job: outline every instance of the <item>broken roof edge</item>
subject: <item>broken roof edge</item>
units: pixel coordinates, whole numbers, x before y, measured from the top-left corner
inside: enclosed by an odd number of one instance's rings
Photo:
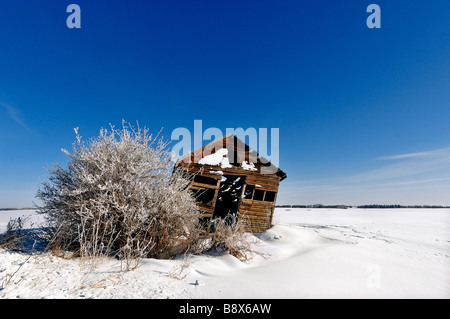
[[[176,161],[176,165],[178,165],[186,158],[197,152],[202,151],[209,145],[216,142],[223,140],[231,136],[233,136],[233,133],[230,133],[222,137],[212,141],[207,144],[200,147],[182,156]]]
[[[233,136],[236,139],[241,143],[246,146],[250,149],[250,147],[238,137],[232,133],[230,133],[220,138],[214,140],[205,145],[202,146],[182,156],[176,161],[175,166],[178,166],[187,158],[198,152],[202,151],[202,155],[203,154],[203,150],[210,145],[217,142],[222,141],[228,138]],[[256,153],[256,156],[260,161],[262,165],[267,166],[272,166],[276,168],[277,169],[275,173],[274,174],[280,177],[280,181],[281,181],[287,178],[287,174],[282,170],[278,167],[265,158],[264,157],[260,157],[258,152],[254,150],[250,150]],[[264,163],[260,160],[264,159]]]

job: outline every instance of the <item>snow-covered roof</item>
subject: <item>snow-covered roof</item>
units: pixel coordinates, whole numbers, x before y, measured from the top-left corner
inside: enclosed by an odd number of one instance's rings
[[[217,166],[217,170],[235,167],[238,167],[244,170],[257,172],[264,167],[270,167],[273,174],[275,174],[279,176],[281,180],[285,179],[287,175],[283,171],[266,160],[261,161],[256,151],[251,151],[249,146],[233,134],[229,134],[208,144],[190,153],[185,155],[178,159],[177,165],[183,164],[195,164],[213,166]],[[235,159],[240,162],[237,164],[235,163]],[[242,159],[241,151],[244,156]],[[213,150],[215,152],[207,152]],[[206,153],[209,155],[204,155]]]
[[[232,166],[229,161],[228,155],[228,151],[226,148],[222,148],[211,154],[206,156],[200,159],[198,163],[202,165],[220,166],[222,168],[228,168],[232,167]],[[245,170],[257,171],[257,169],[253,163],[244,160],[241,164],[240,166]]]

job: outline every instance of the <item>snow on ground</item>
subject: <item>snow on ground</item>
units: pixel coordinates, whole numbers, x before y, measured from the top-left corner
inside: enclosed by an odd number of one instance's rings
[[[144,259],[134,271],[122,272],[120,262],[115,260],[103,260],[91,269],[88,264],[77,259],[67,260],[52,256],[32,256],[0,250],[0,298],[225,298],[272,298],[450,298],[450,209],[323,209],[277,208],[274,217],[274,226],[265,232],[249,237],[253,244],[253,258],[249,263],[244,263],[227,254],[200,255],[168,260]],[[30,223],[37,224],[43,219],[32,211],[0,212],[0,232],[4,231],[9,218],[30,214]]]
[[[22,218],[24,222],[24,229],[28,228],[32,228],[36,227],[44,222],[44,219],[42,215],[38,215],[34,210],[17,210],[1,211],[0,209],[0,234],[6,231],[8,222],[13,219]]]

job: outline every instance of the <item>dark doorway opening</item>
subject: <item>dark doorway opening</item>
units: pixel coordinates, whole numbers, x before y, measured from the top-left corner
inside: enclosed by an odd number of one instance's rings
[[[240,204],[242,191],[245,184],[245,177],[229,175],[223,175],[221,180],[217,198],[214,211],[213,218],[221,218],[225,220],[230,223],[236,220],[238,210]]]

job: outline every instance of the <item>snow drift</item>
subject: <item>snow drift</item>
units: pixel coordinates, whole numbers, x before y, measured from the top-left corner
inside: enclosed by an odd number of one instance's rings
[[[120,261],[106,259],[94,267],[89,268],[78,259],[63,259],[48,255],[42,256],[32,256],[0,250],[0,298],[272,298],[450,298],[450,209],[321,209],[277,208],[274,217],[274,227],[255,236],[247,235],[252,244],[253,255],[250,262],[244,263],[228,254],[208,254],[175,258],[171,260],[144,259],[136,270],[124,272],[120,271]],[[32,211],[15,211],[11,212],[0,212],[0,232],[4,231],[9,218],[27,215],[31,217],[30,222],[39,223],[39,216]]]

